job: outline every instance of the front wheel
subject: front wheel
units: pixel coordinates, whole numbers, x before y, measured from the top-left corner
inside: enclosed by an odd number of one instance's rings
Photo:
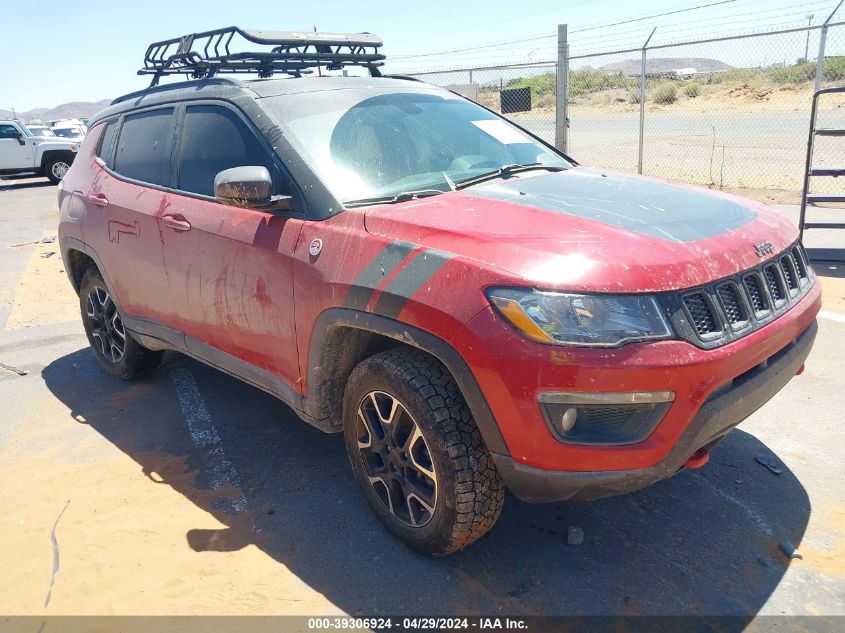
[[[44,175],[54,184],[58,184],[64,177],[72,164],[72,160],[64,157],[56,157],[48,160],[44,166]]]
[[[126,331],[116,305],[107,288],[102,276],[98,270],[92,267],[87,270],[80,285],[80,309],[86,334],[93,352],[100,365],[111,375],[124,379],[131,379],[153,371],[160,364],[163,353],[144,348]]]
[[[444,366],[435,358],[416,350],[398,348],[372,356],[358,365],[351,375],[345,391],[343,422],[346,447],[354,473],[372,509],[391,533],[415,551],[440,557],[460,550],[488,532],[498,519],[504,502],[504,486],[458,387]]]

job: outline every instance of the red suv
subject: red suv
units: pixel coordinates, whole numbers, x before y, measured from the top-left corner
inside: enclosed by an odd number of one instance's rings
[[[61,249],[92,349],[107,373],[129,379],[155,369],[165,349],[181,351],[277,396],[304,420],[327,432],[343,432],[353,471],[375,513],[391,532],[414,549],[434,555],[450,554],[479,538],[495,524],[503,505],[505,488],[527,502],[590,499],[636,490],[688,467],[702,466],[714,445],[801,371],[815,336],[821,293],[793,225],[761,204],[702,189],[581,167],[558,151],[497,114],[446,90],[405,78],[321,76],[237,81],[207,71],[200,79],[160,86],[120,98],[96,117],[85,144],[59,189]],[[290,35],[244,32],[275,43]]]

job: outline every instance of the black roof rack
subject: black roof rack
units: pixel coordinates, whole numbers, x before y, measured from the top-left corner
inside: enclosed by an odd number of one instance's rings
[[[279,72],[297,77],[314,69],[340,70],[345,66],[361,66],[367,68],[372,76],[380,76],[379,68],[386,57],[377,51],[382,45],[381,39],[369,33],[345,34],[270,31],[266,30],[244,29],[232,26],[204,32],[191,34],[151,44],[146,51],[143,68],[138,71],[139,75],[153,74],[151,87],[156,85],[163,75],[184,74],[196,79],[210,77],[220,73],[256,73],[263,79]],[[269,51],[234,52],[244,44],[241,40],[254,44],[272,47]]]

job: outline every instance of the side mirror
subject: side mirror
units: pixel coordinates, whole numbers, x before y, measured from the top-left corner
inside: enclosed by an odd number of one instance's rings
[[[214,195],[217,200],[226,205],[269,212],[276,211],[291,211],[293,207],[293,200],[291,196],[272,196],[272,180],[269,172],[265,166],[243,166],[223,170],[216,175],[214,182]]]
[[[24,142],[23,137],[20,131],[15,131],[15,136],[21,146],[25,145],[25,140]]]

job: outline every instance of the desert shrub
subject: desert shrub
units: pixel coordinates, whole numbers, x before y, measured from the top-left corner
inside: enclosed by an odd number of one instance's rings
[[[571,96],[578,96],[610,89],[632,89],[636,84],[638,80],[627,77],[621,73],[609,73],[588,69],[574,70],[570,73],[569,92]]]
[[[510,80],[504,85],[505,89],[530,88],[532,98],[532,102],[537,99],[549,94],[554,95],[555,91],[556,77],[555,73],[545,73],[545,74],[527,77],[522,77]]]
[[[537,98],[532,100],[532,107],[537,108],[551,109],[555,107],[556,103],[556,97],[554,93],[547,93]]]
[[[746,83],[762,76],[762,72],[758,70],[737,68],[732,68],[724,71],[715,72],[708,76],[707,83],[709,84],[732,83],[736,82],[741,83]]]
[[[632,104],[640,104],[640,95],[639,90],[635,91],[629,91],[628,96],[628,102]]]
[[[813,63],[805,62],[786,67],[778,68],[771,68],[768,73],[772,82],[778,85],[781,85],[789,83],[796,84],[812,81],[815,75],[816,66]]]
[[[675,102],[677,98],[677,88],[675,83],[671,82],[665,82],[660,84],[652,91],[651,96],[653,102],[660,104],[670,104]]]
[[[684,86],[683,91],[686,96],[692,98],[699,96],[700,92],[700,86],[698,82],[692,82]]]
[[[824,62],[824,73],[825,79],[829,81],[840,80],[845,78],[845,56],[834,57],[826,58]]]

